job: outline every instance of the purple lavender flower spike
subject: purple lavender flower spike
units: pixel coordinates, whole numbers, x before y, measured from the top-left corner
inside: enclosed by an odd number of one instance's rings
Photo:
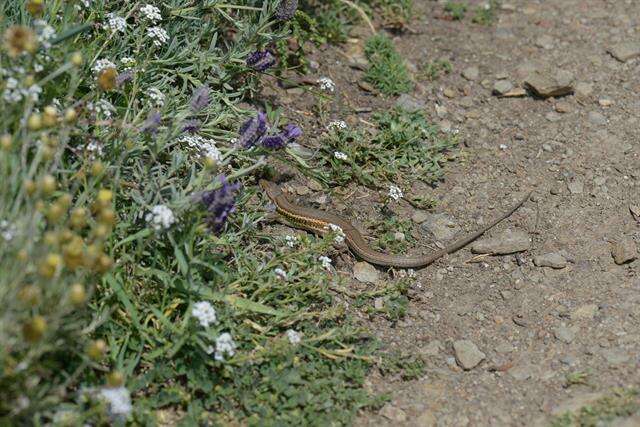
[[[235,211],[235,194],[240,187],[240,183],[229,184],[225,176],[221,175],[219,178],[222,184],[220,188],[215,190],[205,191],[201,197],[201,201],[208,211],[207,222],[210,227],[216,232],[221,231],[229,215]]]
[[[197,133],[201,126],[201,122],[199,120],[195,119],[188,119],[190,120],[185,120],[182,124],[182,131],[188,133]]]
[[[205,85],[200,87],[195,90],[190,101],[190,104],[192,111],[197,112],[203,109],[209,105],[210,101],[210,91],[209,86]]]
[[[116,76],[116,86],[121,87],[126,83],[132,80],[133,78],[133,71],[131,70],[126,70]]]
[[[257,71],[261,72],[265,71],[276,63],[276,59],[270,51],[266,50],[264,51],[257,51],[250,54],[246,61],[247,66]]]
[[[249,119],[242,125],[239,131],[238,145],[247,148],[251,147],[257,144],[267,131],[267,127],[266,114],[263,112],[258,112],[256,117]]]
[[[302,135],[302,131],[301,128],[295,125],[291,124],[287,124],[283,133],[285,137],[289,140],[294,140],[298,138],[298,137]]]
[[[161,114],[156,110],[152,110],[149,114],[147,118],[140,128],[141,131],[148,133],[153,135],[156,134],[161,123]]]
[[[281,0],[281,1],[276,10],[276,18],[281,21],[286,21],[291,19],[295,15],[297,8],[298,4],[298,0]]]
[[[271,136],[267,136],[262,139],[262,145],[266,148],[274,149],[278,149],[283,147],[297,138],[302,135],[302,130],[298,126],[291,124],[285,125],[285,129],[276,135]]]

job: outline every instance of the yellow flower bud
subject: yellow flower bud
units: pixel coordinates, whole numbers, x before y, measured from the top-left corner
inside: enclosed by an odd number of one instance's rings
[[[82,228],[86,225],[87,221],[87,209],[80,207],[76,207],[71,212],[70,223],[72,227],[78,229]]]
[[[26,249],[20,249],[17,254],[17,257],[19,261],[24,262],[28,260],[28,253]]]
[[[41,192],[46,195],[48,195],[52,193],[56,190],[57,186],[57,182],[55,178],[51,175],[47,174],[42,177],[39,183],[39,187]]]
[[[32,180],[29,179],[24,181],[23,187],[26,193],[30,196],[34,194],[37,188],[36,183]]]
[[[7,151],[11,149],[12,143],[12,139],[11,135],[7,134],[3,134],[0,138],[0,148]]]
[[[48,146],[42,146],[41,149],[42,156],[45,161],[49,161],[53,159],[54,154],[54,150],[53,150]]]
[[[35,82],[35,78],[34,75],[30,74],[26,76],[24,80],[24,85],[28,87],[32,86]]]
[[[110,387],[119,387],[123,385],[124,383],[124,376],[121,372],[117,371],[111,371],[107,376],[107,385]]]
[[[109,256],[105,254],[101,254],[99,257],[95,266],[96,271],[103,273],[110,269],[113,265],[113,261]]]
[[[66,123],[74,123],[77,118],[77,113],[75,109],[73,108],[68,108],[67,110],[66,108],[64,115],[64,119]]]
[[[32,16],[36,17],[40,17],[42,14],[44,10],[45,5],[44,4],[44,0],[29,0],[26,4],[26,9]]]
[[[46,127],[52,127],[56,125],[58,120],[58,114],[56,108],[50,105],[51,106],[47,106],[44,108],[43,121],[43,125]]]
[[[112,202],[113,195],[112,191],[107,189],[100,189],[98,193],[97,200],[97,202],[101,205],[108,205]]]
[[[69,293],[69,299],[74,306],[80,306],[84,304],[86,300],[86,293],[84,285],[80,283],[76,283],[71,286]]]
[[[14,25],[5,30],[4,37],[5,46],[10,57],[14,58],[26,51],[32,53],[37,49],[37,38],[35,33],[30,28],[23,26]]]
[[[104,173],[105,168],[103,163],[102,162],[98,160],[93,163],[91,167],[91,175],[95,177],[100,175]]]
[[[87,346],[87,350],[86,352],[89,357],[94,360],[97,361],[101,360],[104,356],[107,350],[107,345],[105,341],[101,339],[93,341]]]
[[[55,246],[59,244],[60,238],[59,240],[59,236],[56,232],[50,231],[48,231],[44,233],[44,242],[49,246]]]
[[[101,71],[97,79],[98,86],[104,91],[108,91],[113,90],[116,86],[116,79],[118,75],[117,71],[114,68],[110,67]]]
[[[26,341],[32,343],[36,342],[41,339],[45,332],[47,328],[47,324],[45,319],[41,316],[37,315],[32,318],[23,325],[23,335]]]
[[[71,57],[71,62],[74,66],[78,67],[82,65],[83,61],[83,58],[81,52],[74,52]]]
[[[65,209],[69,207],[72,201],[72,197],[71,194],[67,193],[63,193],[59,198],[58,201]]]
[[[104,223],[100,223],[95,226],[93,230],[93,234],[96,238],[100,239],[104,239],[105,238],[110,234],[111,228],[105,224]]]
[[[20,289],[17,295],[19,301],[23,304],[27,306],[33,307],[37,306],[40,300],[41,293],[39,288],[34,285],[27,285]]]
[[[84,242],[80,236],[74,236],[64,247],[63,251],[64,261],[66,267],[73,271],[80,267],[84,265]]]
[[[106,208],[101,210],[99,214],[99,218],[100,222],[106,225],[112,226],[115,225],[115,224],[117,220],[117,216],[114,210],[110,208]]]
[[[42,115],[38,113],[32,113],[29,117],[27,121],[27,126],[29,130],[36,131],[42,128],[43,123],[42,122]]]
[[[47,218],[50,223],[57,223],[65,213],[65,209],[59,202],[51,203],[47,210],[46,215]]]
[[[77,237],[79,237],[72,232],[72,231],[67,228],[63,229],[59,232],[59,241],[62,242],[68,242]]]
[[[59,254],[53,253],[49,253],[46,257],[41,263],[39,267],[39,271],[40,275],[46,278],[52,278],[55,274],[58,269],[62,267],[63,262],[62,258]]]

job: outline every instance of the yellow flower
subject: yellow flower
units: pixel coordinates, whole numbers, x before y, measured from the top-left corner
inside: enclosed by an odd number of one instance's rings
[[[101,359],[105,354],[107,349],[107,345],[105,341],[101,339],[97,339],[99,340],[92,341],[87,347],[86,351],[88,356],[92,359],[97,361]]]
[[[33,343],[39,340],[43,335],[47,328],[47,324],[45,319],[40,315],[35,316],[23,325],[23,335],[26,341]]]
[[[45,5],[43,0],[29,0],[26,4],[26,8],[27,10],[32,16],[37,17],[41,16],[44,10]]]
[[[86,293],[84,285],[80,283],[76,283],[71,286],[69,293],[69,298],[72,304],[76,306],[80,306],[85,303],[86,297]]]
[[[36,51],[37,47],[37,41],[35,33],[29,28],[24,26],[14,25],[7,29],[4,34],[4,41],[5,47],[9,55],[14,58],[26,51],[32,53]]]
[[[116,86],[116,79],[118,75],[117,71],[111,67],[105,69],[101,71],[97,79],[98,86],[104,91],[108,91],[113,90]]]

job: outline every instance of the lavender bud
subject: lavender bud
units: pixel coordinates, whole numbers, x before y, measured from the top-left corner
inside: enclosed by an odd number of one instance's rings
[[[133,78],[133,71],[131,70],[126,70],[116,76],[116,86],[121,87],[126,83],[132,80]]]
[[[142,131],[153,135],[153,134],[157,133],[159,126],[161,122],[161,114],[156,110],[152,110],[149,114],[147,118],[143,124],[140,129]]]
[[[192,111],[197,112],[203,109],[209,105],[210,101],[210,91],[209,86],[205,85],[200,87],[195,90],[190,101],[190,104]]]
[[[298,4],[298,0],[281,0],[276,10],[276,18],[280,21],[286,21],[291,19],[295,15],[297,8]]]
[[[190,133],[194,133],[198,132],[201,126],[201,122],[199,120],[195,119],[191,119],[189,120],[185,120],[182,124],[182,132]]]
[[[266,115],[264,112],[258,112],[257,116],[246,121],[241,127],[239,131],[238,145],[247,148],[256,145],[266,132],[267,128]]]
[[[276,60],[272,53],[267,50],[263,51],[257,51],[250,54],[246,61],[247,66],[259,72],[263,72],[275,64]]]
[[[208,211],[207,222],[212,229],[216,232],[220,232],[229,215],[235,211],[235,194],[240,187],[239,183],[229,184],[225,176],[221,174],[220,179],[222,186],[216,190],[205,191],[201,197],[201,201]]]

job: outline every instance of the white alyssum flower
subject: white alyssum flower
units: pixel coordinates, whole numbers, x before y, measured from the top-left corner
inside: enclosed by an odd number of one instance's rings
[[[92,139],[85,147],[85,151],[88,156],[90,160],[94,160],[103,156],[103,146],[98,139]]]
[[[35,84],[34,84],[29,87],[29,88],[24,91],[23,90],[23,95],[27,98],[34,102],[37,102],[41,93],[42,93],[42,89],[39,85]]]
[[[286,245],[291,248],[293,248],[296,244],[298,240],[297,236],[290,235],[286,235],[285,238]]]
[[[126,20],[122,17],[118,16],[114,13],[108,13],[107,16],[107,22],[106,26],[113,32],[117,32],[126,33]]]
[[[129,391],[124,387],[106,387],[100,390],[99,396],[109,404],[109,412],[114,415],[126,416],[130,414],[132,409],[131,399]]]
[[[291,344],[295,345],[300,343],[302,338],[302,334],[301,333],[291,329],[290,329],[286,331],[286,335],[288,339]]]
[[[331,267],[332,263],[331,259],[329,257],[325,256],[321,256],[317,259],[321,262],[323,268],[328,269]]]
[[[146,4],[140,8],[140,11],[144,17],[146,19],[152,22],[152,23],[156,23],[162,21],[162,17],[159,8],[150,4]]]
[[[336,233],[336,235],[334,239],[335,244],[340,244],[344,242],[345,238],[345,235],[341,227],[335,224],[329,224],[328,226],[332,231]]]
[[[347,154],[344,153],[339,151],[335,151],[337,152],[334,152],[334,157],[339,160],[347,160],[348,158]]]
[[[176,220],[174,215],[171,209],[164,205],[155,205],[151,210],[145,217],[146,221],[157,231],[170,228],[172,224],[174,224]]]
[[[285,270],[281,268],[275,268],[274,271],[275,275],[280,279],[282,280],[286,280],[287,278],[287,274]]]
[[[51,47],[50,39],[55,38],[56,34],[55,29],[51,26],[44,20],[39,19],[34,21],[34,24],[37,30],[37,37],[39,42],[43,48],[48,49]]]
[[[195,303],[192,309],[191,314],[197,319],[201,326],[206,328],[210,326],[209,325],[217,323],[217,318],[216,311],[210,303],[206,301],[201,301],[196,303]]]
[[[16,227],[8,222],[7,220],[4,220],[0,221],[0,236],[4,241],[8,242],[14,239],[17,231]]]
[[[168,33],[164,29],[160,27],[154,26],[156,27],[151,27],[147,29],[147,35],[152,39],[152,43],[156,46],[159,47],[166,43],[169,39]]]
[[[317,80],[317,82],[322,90],[330,92],[334,92],[335,88],[335,84],[332,79],[331,79],[327,77],[322,77]]]
[[[391,185],[390,184],[388,196],[397,201],[398,200],[403,197],[403,193],[401,189],[397,186],[395,185]]]
[[[120,59],[120,63],[123,65],[124,69],[124,70],[128,70],[135,66],[136,65],[136,61],[134,58],[130,57],[124,57]]]
[[[336,120],[329,123],[328,122],[327,129],[329,130],[346,129],[347,127],[347,125],[345,121],[341,120]]]
[[[216,340],[216,347],[214,356],[215,360],[221,361],[224,360],[226,354],[228,356],[234,356],[237,345],[230,334],[226,332],[220,335]]]
[[[218,162],[222,159],[222,154],[215,144],[215,141],[203,137],[199,135],[191,135],[187,134],[179,138],[178,142],[185,143],[191,148],[200,152],[201,155],[214,161]]]
[[[152,87],[147,90],[146,95],[152,100],[156,107],[160,108],[164,106],[165,98],[165,97],[164,93],[157,88],[156,87]]]
[[[102,98],[102,99],[98,100],[93,107],[97,114],[101,114],[107,119],[111,118],[113,114],[116,111],[114,106],[106,99]]]
[[[5,88],[2,94],[2,99],[9,103],[15,103],[20,102],[23,98],[22,90],[18,87],[19,85],[18,80],[13,77],[9,77],[5,83]]]
[[[93,71],[95,75],[99,75],[103,70],[110,68],[117,69],[116,65],[111,61],[107,59],[100,59],[95,62],[95,63],[92,68]]]

